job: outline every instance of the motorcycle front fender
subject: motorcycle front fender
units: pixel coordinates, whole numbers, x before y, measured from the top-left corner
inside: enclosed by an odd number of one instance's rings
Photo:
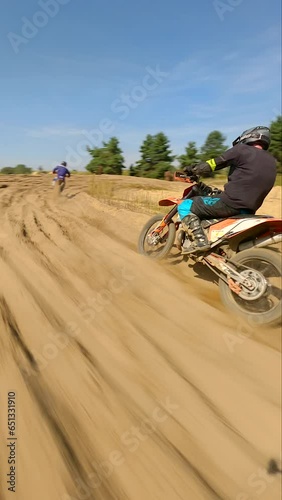
[[[161,206],[165,206],[178,205],[182,202],[182,199],[177,198],[173,197],[171,197],[169,198],[163,199],[159,201],[159,205]]]

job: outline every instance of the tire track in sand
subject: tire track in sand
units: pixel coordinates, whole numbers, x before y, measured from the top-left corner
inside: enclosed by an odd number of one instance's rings
[[[16,498],[25,500],[79,500],[83,499],[114,500],[263,499],[279,499],[281,494],[280,475],[267,475],[268,460],[280,458],[281,389],[280,376],[281,358],[273,332],[263,332],[271,337],[266,346],[255,334],[238,343],[239,326],[214,301],[216,290],[196,280],[186,266],[151,263],[141,258],[134,250],[137,235],[146,216],[108,207],[79,192],[86,187],[85,177],[75,179],[67,189],[76,196],[53,203],[49,186],[50,177],[22,178],[3,180],[9,187],[0,191],[0,224],[5,237],[0,236],[0,394],[1,408],[5,408],[6,391],[17,391],[19,444],[17,461],[18,481]],[[0,470],[6,472],[7,466],[5,447],[6,423],[0,415]],[[1,498],[9,498],[3,482],[0,491]],[[199,297],[207,297],[212,290],[209,303],[202,302]],[[226,342],[226,333],[232,346]]]

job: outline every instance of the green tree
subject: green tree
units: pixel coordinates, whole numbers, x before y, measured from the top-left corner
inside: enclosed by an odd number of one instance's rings
[[[201,148],[201,159],[204,161],[220,156],[223,152],[227,150],[228,148],[224,143],[226,139],[226,138],[220,131],[214,130],[216,131],[213,131],[208,135],[204,144]]]
[[[152,158],[153,150],[154,138],[152,135],[148,134],[141,145],[139,150],[141,154],[141,159],[136,163],[136,167],[134,168],[135,174],[136,175],[145,177],[149,175],[149,173],[153,168]]]
[[[129,176],[136,176],[136,169],[132,163],[129,168]]]
[[[9,175],[14,173],[14,168],[10,167],[3,167],[0,172],[1,174],[5,175]]]
[[[182,170],[185,166],[189,166],[194,164],[198,162],[199,160],[199,155],[197,147],[195,142],[190,141],[186,147],[185,150],[185,154],[178,156],[177,158],[180,164]]]
[[[148,134],[142,144],[140,148],[141,157],[141,161],[144,163],[148,162],[150,164],[152,161],[152,154],[154,141],[154,137],[152,135]]]
[[[124,159],[121,148],[119,146],[119,141],[116,137],[112,137],[108,142],[103,142],[103,147],[100,148],[96,147],[93,149],[88,148],[88,150],[93,159],[90,162],[85,169],[93,173],[100,173],[116,175],[122,175],[122,169],[125,168],[124,163]]]
[[[15,167],[4,167],[1,169],[1,173],[6,175],[9,174],[29,174],[32,172],[32,168],[27,167],[26,165],[20,164]]]
[[[161,132],[157,134],[156,134],[153,139],[152,150],[152,164],[155,165],[165,162],[168,163],[172,163],[175,157],[173,156],[171,151],[170,149],[169,140],[167,136],[162,132]]]
[[[167,172],[174,170],[170,162],[162,161],[155,166],[154,174],[154,178],[159,179],[164,179]]]
[[[276,118],[276,120],[272,121],[270,125],[271,139],[271,144],[269,150],[270,153],[276,158],[277,162],[277,169],[279,173],[282,173],[282,115],[281,115]]]
[[[32,168],[30,168],[23,164],[18,164],[14,169],[14,173],[17,174],[30,174],[32,172]]]
[[[170,149],[169,140],[163,132],[160,132],[153,136],[149,134],[147,135],[140,148],[141,158],[137,163],[135,169],[136,175],[144,177],[163,179],[165,172],[173,169],[172,164],[174,157]]]

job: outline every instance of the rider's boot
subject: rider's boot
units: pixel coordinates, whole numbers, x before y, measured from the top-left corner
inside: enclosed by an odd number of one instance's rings
[[[192,245],[187,237],[182,247],[182,254],[199,253],[207,251],[211,248],[206,235],[202,226],[200,218],[193,213],[183,218],[181,222],[183,226],[186,231],[190,230],[192,234],[193,241]]]

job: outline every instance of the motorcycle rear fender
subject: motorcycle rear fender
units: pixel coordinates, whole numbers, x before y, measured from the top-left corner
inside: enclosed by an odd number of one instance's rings
[[[271,236],[282,234],[282,219],[268,219],[252,227],[240,232],[229,236],[227,233],[224,237],[228,239],[230,248],[235,251],[237,251],[240,244],[244,242],[251,241],[260,238],[273,237]]]

